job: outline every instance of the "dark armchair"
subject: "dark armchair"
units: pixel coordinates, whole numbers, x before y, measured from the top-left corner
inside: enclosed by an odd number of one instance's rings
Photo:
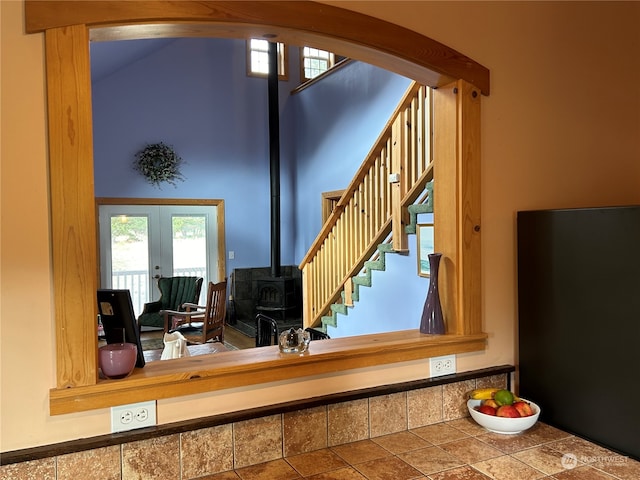
[[[162,277],[158,279],[158,287],[161,293],[161,297],[158,301],[146,303],[142,312],[138,318],[138,325],[140,329],[143,326],[165,328],[164,310],[183,311],[182,305],[186,303],[198,304],[203,281],[203,277],[182,277]]]

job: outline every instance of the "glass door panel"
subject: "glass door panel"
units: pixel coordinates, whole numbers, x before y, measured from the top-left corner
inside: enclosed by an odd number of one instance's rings
[[[99,205],[99,225],[101,288],[126,289],[130,290],[134,311],[137,317],[142,311],[145,303],[158,298],[159,294],[154,294],[156,279],[160,268],[153,253],[160,250],[159,213],[157,206],[137,205]]]
[[[173,276],[200,276],[205,278],[204,287],[201,291],[199,304],[203,305],[206,300],[207,256],[206,216],[202,215],[193,216],[183,215],[172,215],[171,220],[172,243],[171,247],[173,258]]]
[[[145,216],[116,215],[111,217],[110,221],[111,233],[111,253],[110,258],[111,284],[109,288],[130,290],[136,316],[141,313],[144,301],[149,298],[149,218]]]
[[[217,217],[216,209],[212,207],[192,205],[186,206],[171,205],[160,207],[162,258],[172,260],[172,276],[200,276],[204,278],[199,304],[204,306],[208,281],[215,282],[221,281],[217,277],[218,267],[217,248],[218,244]]]

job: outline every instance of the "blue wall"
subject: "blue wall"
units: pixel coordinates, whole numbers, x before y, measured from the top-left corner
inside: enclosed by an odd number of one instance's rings
[[[407,79],[359,62],[354,62],[306,90],[294,99],[296,122],[299,127],[295,148],[297,163],[296,177],[297,187],[297,200],[296,221],[298,235],[296,239],[296,253],[301,260],[313,242],[321,227],[321,206],[319,194],[306,195],[305,191],[321,192],[337,190],[346,188],[392,114],[411,81]]]
[[[226,248],[235,252],[235,259],[227,261],[227,275],[235,268],[270,266],[270,200],[267,86],[266,79],[246,76],[246,46],[242,39],[185,39],[142,41],[138,55],[131,53],[112,74],[101,73],[93,85],[95,192],[100,197],[189,198],[225,199]],[[290,56],[290,81],[280,83],[282,264],[299,264],[321,228],[321,193],[346,188],[409,85],[408,79],[360,62],[352,62],[324,79],[293,95],[289,92],[298,85],[298,61],[294,50]],[[382,289],[375,296],[402,317],[404,323],[375,329],[417,328],[428,281],[417,276],[415,260],[398,257],[400,266],[378,283]],[[185,161],[182,171],[186,181],[160,188],[150,184],[131,168],[135,153],[147,144],[161,141],[172,145]],[[92,60],[103,62],[111,55],[122,59],[123,42],[92,45]],[[360,315],[367,324],[381,308],[361,301],[349,316],[350,321]],[[398,301],[404,290],[412,293],[413,302]],[[350,326],[348,330],[358,334],[359,327]],[[396,300],[386,302],[389,294]]]
[[[93,84],[95,191],[99,197],[196,198],[221,198],[226,201],[226,249],[235,251],[235,260],[228,260],[228,268],[269,266],[270,211],[267,80],[246,76],[245,41],[229,39],[179,39],[171,41],[157,41],[160,48],[140,58],[131,59],[128,64]],[[290,82],[280,82],[282,264],[298,264],[321,228],[321,192],[345,188],[409,84],[407,79],[356,61],[294,96],[288,93],[297,86],[297,55],[291,54]],[[182,172],[186,179],[175,186],[166,184],[159,188],[148,183],[131,166],[135,153],[147,144],[160,141],[172,145],[185,161]],[[110,44],[97,44],[91,49],[95,58],[108,56]]]
[[[371,287],[359,286],[359,301],[354,302],[354,308],[348,308],[346,316],[339,313],[337,319],[337,328],[327,327],[327,333],[333,338],[345,337],[369,333],[378,333],[419,328],[423,308],[429,286],[429,279],[418,275],[417,244],[417,236],[412,234],[409,238],[409,252],[405,254],[394,253],[386,254],[385,271],[372,271]],[[420,214],[417,223],[433,223],[433,214]]]
[[[229,271],[236,266],[269,266],[269,172],[267,100],[266,79],[245,76],[245,42],[229,40],[179,39],[117,71],[93,86],[95,181],[95,196],[167,198],[213,198],[225,200],[227,248],[235,251],[237,265],[228,265]],[[135,153],[147,144],[160,141],[171,144],[185,161],[182,172],[187,179],[174,187],[168,184],[158,188],[146,182],[131,166]],[[292,192],[284,184],[283,204],[291,203]],[[287,243],[288,235],[283,235],[283,251],[292,252]],[[283,262],[290,263],[294,259],[283,257]],[[282,171],[283,178],[291,173]]]

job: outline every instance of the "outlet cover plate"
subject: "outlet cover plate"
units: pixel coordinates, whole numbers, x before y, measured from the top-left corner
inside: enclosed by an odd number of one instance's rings
[[[456,374],[456,355],[446,355],[444,356],[434,357],[430,358],[429,362],[430,366],[430,377],[436,377],[445,375]]]
[[[111,407],[111,432],[114,433],[152,426],[156,426],[156,400]]]

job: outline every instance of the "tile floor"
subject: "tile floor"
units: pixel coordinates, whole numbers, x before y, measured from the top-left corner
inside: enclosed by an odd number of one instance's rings
[[[392,434],[331,447],[201,478],[200,480],[288,480],[298,479],[321,480],[407,480],[411,479],[460,480],[492,479],[501,480],[531,480],[543,478],[561,480],[635,480],[640,479],[640,462],[622,456],[540,422],[523,434],[513,436],[501,435],[488,432],[467,417]]]

